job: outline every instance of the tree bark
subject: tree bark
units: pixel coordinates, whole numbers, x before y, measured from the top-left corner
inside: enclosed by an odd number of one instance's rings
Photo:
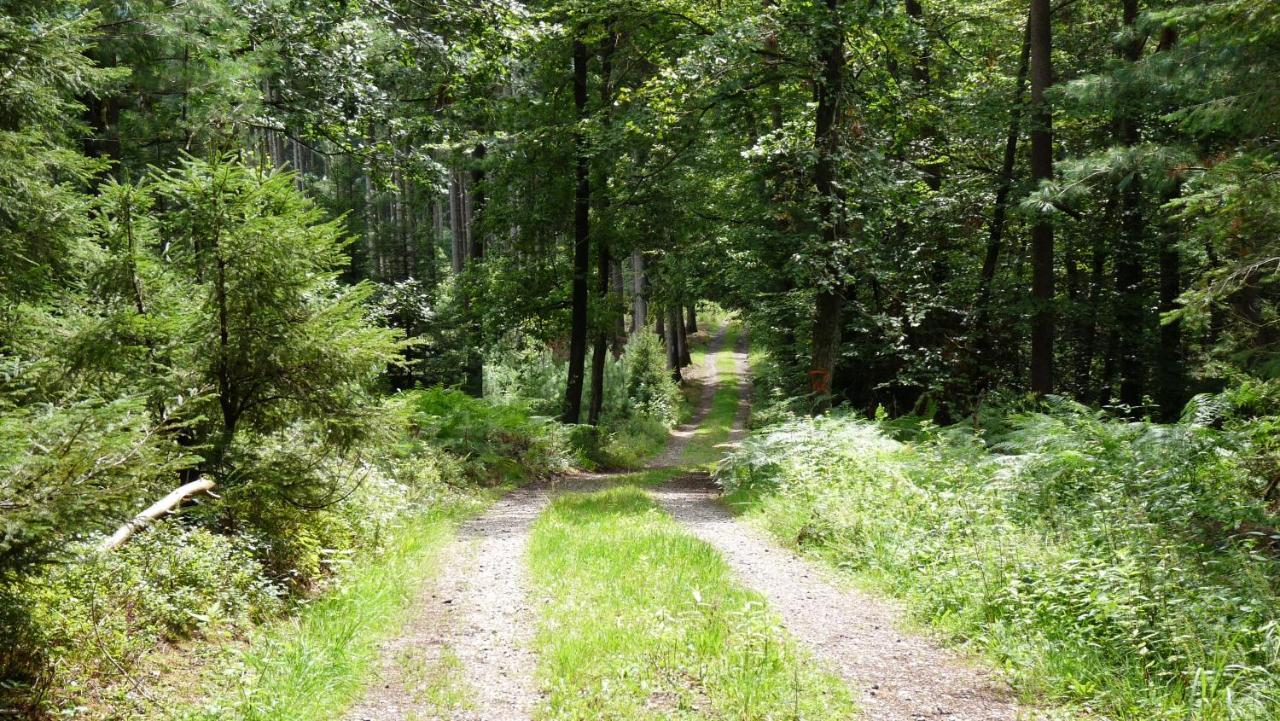
[[[608,332],[604,325],[600,324],[594,341],[591,370],[591,397],[588,418],[590,425],[599,425],[603,405]],[[597,274],[599,300],[603,306],[607,300],[609,289],[610,266],[611,262],[608,245],[603,241],[599,244]]]
[[[484,185],[485,172],[482,164],[486,154],[486,146],[479,142],[472,151],[473,165],[470,172],[471,188],[471,211],[467,217],[469,245],[467,254],[469,266],[473,269],[470,275],[473,279],[485,252],[485,239],[480,225],[483,221],[483,213],[486,200]],[[467,321],[467,363],[464,391],[476,398],[484,397],[484,373],[483,356],[480,349],[480,326],[477,320],[471,295],[476,288],[476,283],[467,280],[464,299]]]
[[[575,424],[580,421],[588,330],[588,281],[590,254],[589,216],[590,200],[589,159],[587,154],[586,139],[581,129],[581,123],[587,116],[588,55],[586,45],[579,40],[575,40],[572,47],[574,100],[576,116],[579,121],[574,133],[576,164],[575,171],[573,269],[571,308],[571,330],[568,375],[563,416],[563,422]]]
[[[1079,321],[1079,346],[1076,359],[1075,386],[1082,399],[1087,402],[1097,399],[1098,392],[1095,388],[1092,380],[1094,360],[1097,353],[1098,337],[1098,318],[1102,300],[1108,244],[1107,233],[1095,232],[1091,252],[1091,265],[1087,303],[1088,311]],[[1104,227],[1110,227],[1114,220],[1116,202],[1109,198],[1103,216]]]
[[[1187,400],[1181,321],[1175,320],[1160,324],[1159,346],[1160,350],[1156,366],[1157,389],[1161,420],[1168,422],[1177,420]],[[1179,236],[1177,224],[1167,220],[1162,230],[1159,257],[1159,311],[1162,315],[1176,309],[1181,291],[1181,260],[1177,245]],[[1180,186],[1175,188],[1169,199],[1176,198],[1180,193]]]
[[[607,347],[609,340],[609,327],[599,320],[593,349],[591,373],[591,398],[587,422],[594,426],[599,424],[603,406]],[[612,58],[618,39],[617,33],[610,32],[602,47],[600,54],[601,81],[600,86],[601,111],[607,131],[609,125],[612,102]],[[597,245],[598,249],[597,278],[598,288],[598,308],[609,308],[609,292],[612,263],[609,233],[598,233]],[[609,171],[602,168],[596,190],[601,219],[606,228],[610,220],[609,210],[610,202],[608,182]]]
[[[991,379],[989,367],[993,353],[993,335],[990,324],[990,299],[1002,249],[1009,205],[1016,167],[1018,144],[1022,126],[1022,115],[1027,83],[1029,59],[1029,38],[1024,33],[1009,120],[988,235],[983,264],[980,272],[978,293],[975,301],[972,325],[974,366],[971,374],[978,392],[985,390]]]
[[[1054,384],[1054,349],[1055,327],[1054,290],[1054,232],[1051,220],[1041,214],[1032,227],[1032,294],[1035,307],[1032,318],[1030,376],[1031,391],[1040,394],[1052,393]],[[1052,112],[1045,95],[1053,80],[1051,60],[1052,41],[1050,0],[1031,0],[1028,18],[1029,72],[1031,83],[1031,176],[1038,182],[1050,181],[1053,176]]]
[[[484,161],[487,153],[487,149],[484,143],[478,143],[472,151],[473,165],[471,171],[472,211],[469,226],[470,247],[469,258],[473,263],[484,259],[485,249],[485,242],[482,229],[480,225],[483,220],[483,213],[486,202]]]
[[[823,243],[833,254],[843,235],[843,211],[835,180],[835,158],[838,141],[836,123],[843,89],[845,65],[843,25],[839,16],[840,0],[824,0],[830,21],[820,37],[822,76],[817,88],[814,143],[817,156],[814,179],[820,205]],[[810,387],[814,397],[813,412],[818,415],[830,408],[833,377],[839,350],[843,304],[842,280],[838,278],[821,279],[816,299],[809,377]],[[840,274],[844,269],[830,268],[831,273]]]
[[[682,382],[679,333],[681,325],[678,308],[675,303],[667,303],[666,317],[664,325],[668,367],[672,374],[673,379],[677,382]]]
[[[1021,119],[1028,72],[1029,44],[1025,38],[1022,47],[1008,129],[1006,134],[1004,150],[989,230],[985,256],[980,276],[979,291],[975,305],[979,314],[984,312],[988,303],[1003,243],[1003,236],[1016,164],[1018,142],[1021,131]]]
[[[931,82],[930,69],[932,54],[927,41],[922,41],[916,49],[913,60],[912,77],[918,87],[918,92],[923,94]],[[928,159],[919,166],[925,176],[925,184],[936,193],[941,188],[944,163],[933,159]],[[905,0],[905,9],[908,17],[924,31],[924,9],[920,0]],[[940,132],[931,124],[922,129],[921,138],[927,142],[931,151],[936,152],[932,146],[938,143]]]
[[[451,268],[454,275],[460,275],[463,271],[465,260],[465,226],[463,206],[463,195],[460,176],[456,170],[450,170],[449,200],[449,226],[451,238],[450,248]]]
[[[1158,389],[1158,399],[1162,420],[1169,422],[1177,420],[1187,400],[1185,362],[1181,321],[1176,320],[1161,323],[1159,343],[1160,351],[1156,370]],[[1179,228],[1176,221],[1166,218],[1162,229],[1159,256],[1160,291],[1159,310],[1162,315],[1176,309],[1182,285],[1181,272],[1181,260],[1178,248]],[[1156,52],[1167,52],[1177,43],[1178,35],[1173,27],[1164,27]],[[1166,202],[1176,198],[1182,193],[1180,180],[1166,198]]]
[[[1117,304],[1115,317],[1117,330],[1120,334],[1119,351],[1120,403],[1136,411],[1142,407],[1145,387],[1146,356],[1145,352],[1148,320],[1143,261],[1145,240],[1145,218],[1141,176],[1135,171],[1120,192],[1120,237],[1115,250]],[[1115,119],[1116,134],[1120,143],[1128,147],[1135,147],[1141,141],[1131,98],[1122,97]],[[1133,32],[1138,14],[1138,0],[1122,0],[1123,23],[1129,36],[1119,51],[1120,57],[1131,63],[1137,62],[1141,54],[1142,42]]]
[[[631,333],[637,333],[646,329],[648,321],[647,281],[646,277],[644,255],[637,250],[632,252],[631,256],[633,279],[632,316]]]
[[[613,307],[615,314],[611,346],[614,358],[620,358],[624,351],[627,339],[627,331],[625,317],[625,299],[622,260],[615,254],[611,253],[610,268],[610,286],[614,300]]]
[[[679,305],[675,305],[675,310],[674,317],[676,320],[677,332],[677,336],[679,343],[679,354],[681,367],[685,367],[692,364],[691,353],[688,340],[686,327],[681,317],[682,313]]]
[[[698,328],[696,312],[696,303],[691,303],[687,305],[686,329],[687,333],[698,333]]]

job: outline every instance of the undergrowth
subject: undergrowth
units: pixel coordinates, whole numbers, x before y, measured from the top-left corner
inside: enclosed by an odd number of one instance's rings
[[[483,496],[459,496],[453,501],[407,519],[391,531],[389,541],[380,552],[359,557],[329,592],[304,606],[298,616],[270,624],[254,634],[237,660],[219,670],[214,692],[205,699],[175,711],[169,717],[183,721],[210,721],[232,719],[248,721],[317,721],[341,717],[343,710],[361,696],[379,652],[380,642],[400,629],[417,590],[435,571],[442,560],[438,553],[452,537],[455,518],[479,510]]]
[[[620,356],[606,358],[601,412],[598,425],[578,425],[569,432],[568,438],[578,466],[593,469],[636,469],[665,446],[669,429],[680,420],[679,391],[666,368],[665,352],[656,336],[648,332],[632,335]],[[523,348],[511,347],[495,354],[486,368],[486,395],[502,403],[522,406],[547,417],[558,417],[561,411],[568,362],[557,358],[547,348]],[[589,390],[584,399],[584,406],[591,396]]]
[[[325,719],[358,686],[377,637],[395,626],[396,612],[429,567],[430,554],[447,538],[453,518],[478,508],[481,487],[497,487],[568,469],[572,454],[566,429],[516,403],[498,404],[440,388],[401,393],[384,404],[375,442],[348,457],[302,467],[286,460],[303,455],[308,438],[281,433],[254,450],[256,462],[223,488],[219,499],[201,499],[178,515],[141,531],[115,552],[98,553],[96,536],[77,540],[65,553],[67,560],[30,579],[21,595],[0,583],[0,620],[21,636],[0,646],[0,662],[37,667],[38,673],[12,687],[15,708],[32,717],[48,714],[71,718],[122,718],[155,713],[154,697],[175,693],[182,699],[205,697],[227,718]],[[239,668],[233,704],[218,683],[194,680],[207,671],[217,674]],[[287,491],[304,492],[314,478],[327,493],[308,505],[309,497],[280,495]],[[17,658],[24,649],[41,649],[38,659]]]
[[[1239,440],[1200,413],[1176,425],[1122,422],[1061,400],[1045,412],[991,413],[979,424],[940,429],[915,421],[870,421],[847,415],[783,421],[754,434],[717,472],[730,501],[786,541],[819,555],[874,588],[905,599],[915,615],[994,659],[1011,673],[1022,691],[1119,719],[1265,720],[1280,717],[1280,610],[1277,606],[1280,537],[1275,518],[1261,499]]]

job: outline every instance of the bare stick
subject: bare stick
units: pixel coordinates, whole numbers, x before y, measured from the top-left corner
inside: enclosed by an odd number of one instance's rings
[[[171,511],[187,498],[197,493],[208,491],[216,485],[213,481],[206,479],[197,479],[176,489],[120,527],[116,532],[99,546],[99,552],[111,551],[124,543],[138,530],[145,527],[157,518]]]

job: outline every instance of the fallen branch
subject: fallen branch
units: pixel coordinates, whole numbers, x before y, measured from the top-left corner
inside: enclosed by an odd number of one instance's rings
[[[145,527],[157,518],[171,511],[187,498],[197,493],[209,491],[216,485],[213,481],[206,479],[199,479],[179,487],[120,527],[114,534],[102,542],[98,549],[100,553],[110,551],[125,543],[136,531]]]

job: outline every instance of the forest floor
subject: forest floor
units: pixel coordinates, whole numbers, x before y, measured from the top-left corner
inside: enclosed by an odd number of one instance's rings
[[[350,721],[426,720],[491,721],[573,718],[649,719],[760,718],[863,718],[887,721],[999,721],[1033,717],[994,673],[916,633],[903,630],[901,611],[893,604],[857,590],[738,519],[720,501],[707,471],[744,432],[750,409],[746,340],[726,326],[711,338],[704,363],[686,377],[699,392],[691,420],[673,431],[668,448],[641,473],[572,474],[516,490],[464,525],[443,556],[444,569],[419,598],[404,631],[383,646],[372,686],[346,717]]]

